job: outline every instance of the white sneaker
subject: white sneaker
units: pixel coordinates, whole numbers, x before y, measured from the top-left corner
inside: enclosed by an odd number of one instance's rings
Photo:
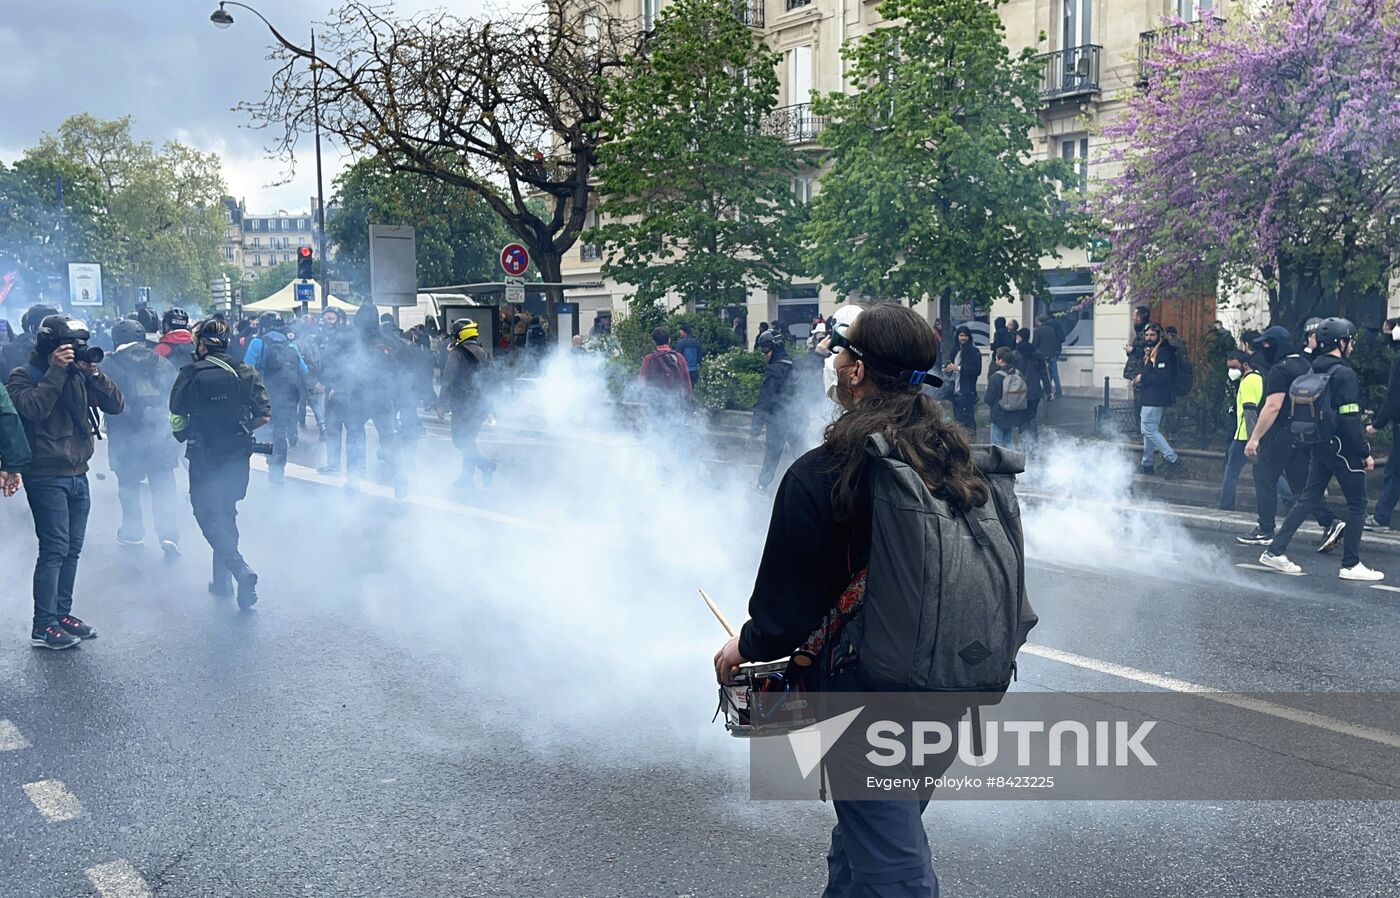
[[[1303,573],[1303,569],[1297,564],[1292,562],[1284,555],[1273,555],[1266,551],[1259,557],[1259,564],[1284,574],[1293,575],[1299,575]]]
[[[1339,577],[1344,580],[1361,581],[1380,581],[1385,577],[1382,572],[1371,570],[1359,561],[1356,565],[1350,568],[1342,568],[1339,573]]]

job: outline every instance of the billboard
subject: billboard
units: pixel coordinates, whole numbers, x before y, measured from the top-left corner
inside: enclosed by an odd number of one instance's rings
[[[414,227],[370,224],[369,228],[371,300],[377,306],[417,306],[416,244]]]
[[[96,263],[68,263],[69,307],[98,306],[103,305],[101,266]]]

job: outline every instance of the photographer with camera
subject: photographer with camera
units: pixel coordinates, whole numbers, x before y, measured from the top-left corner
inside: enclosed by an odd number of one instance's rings
[[[88,344],[90,334],[84,324],[58,314],[43,318],[35,333],[35,348],[27,364],[14,369],[6,380],[6,389],[21,418],[33,458],[24,473],[24,489],[33,517],[39,549],[33,580],[34,612],[30,644],[40,648],[65,649],[96,636],[96,631],[71,614],[78,563],[91,505],[87,471],[100,430],[98,410],[111,416],[122,413],[125,401],[117,385],[97,368],[104,352]]]
[[[189,468],[190,496],[193,514],[213,552],[210,592],[217,596],[230,596],[236,580],[238,607],[250,608],[257,602],[257,576],[240,554],[236,519],[238,502],[245,497],[249,479],[249,458],[255,452],[270,453],[271,445],[255,443],[252,432],[270,421],[271,408],[267,392],[256,370],[229,357],[232,330],[226,321],[210,319],[197,326],[194,335],[196,362],[180,370],[170,395],[170,421],[176,439],[185,443]]]

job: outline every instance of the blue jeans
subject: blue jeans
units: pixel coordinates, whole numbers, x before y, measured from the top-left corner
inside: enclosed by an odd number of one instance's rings
[[[922,820],[927,801],[900,800],[884,801],[837,801],[833,803],[838,822],[832,832],[831,848],[828,853],[828,882],[822,898],[938,898],[939,886]]]
[[[1177,460],[1177,454],[1159,430],[1165,409],[1161,407],[1142,406],[1140,414],[1140,422],[1141,434],[1144,442],[1142,463],[1144,467],[1152,466],[1154,459],[1154,449],[1159,452],[1167,463],[1174,464]]]
[[[33,516],[39,551],[33,578],[33,597],[34,601],[33,634],[38,635],[47,627],[56,625],[60,618],[71,613],[78,562],[83,545],[90,508],[90,495],[87,476],[51,476],[33,475],[24,478],[24,491]]]
[[[1223,479],[1218,504],[1219,508],[1225,510],[1234,510],[1236,502],[1237,488],[1240,476],[1247,462],[1244,452],[1246,441],[1234,440],[1228,446]]]
[[[1057,398],[1062,395],[1062,389],[1058,361],[1058,357],[1048,359],[1048,368],[1049,380],[1053,385],[1053,395]]]
[[[991,441],[993,445],[1005,448],[1014,448],[1014,440],[1015,428],[1002,428],[994,423],[990,425],[991,427]]]
[[[1400,449],[1392,449],[1392,453],[1385,466],[1381,490],[1376,502],[1374,515],[1378,523],[1385,527],[1390,525],[1395,507],[1400,500],[1400,460],[1395,453]]]

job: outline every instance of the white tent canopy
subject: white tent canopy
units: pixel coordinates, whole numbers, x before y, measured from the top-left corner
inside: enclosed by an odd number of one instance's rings
[[[293,280],[280,290],[265,299],[243,306],[243,311],[258,313],[270,311],[284,313],[296,312],[301,308],[295,297],[295,288],[298,281]],[[327,307],[352,313],[357,307],[332,295],[328,295]],[[309,312],[318,313],[321,309],[321,287],[319,282],[311,282],[316,296],[308,305]]]

